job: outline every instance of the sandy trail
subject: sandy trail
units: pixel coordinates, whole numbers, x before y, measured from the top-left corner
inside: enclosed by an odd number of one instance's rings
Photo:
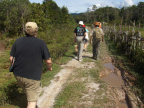
[[[53,104],[55,100],[55,98],[62,89],[64,84],[68,81],[67,80],[72,72],[73,72],[74,69],[78,67],[76,66],[80,66],[79,64],[80,62],[75,59],[72,59],[72,60],[67,63],[68,64],[61,66],[65,68],[63,69],[57,74],[55,76],[53,80],[51,80],[51,83],[48,87],[44,87],[43,89],[44,93],[43,94],[39,99],[37,103],[38,107],[41,108],[52,108],[53,106]]]

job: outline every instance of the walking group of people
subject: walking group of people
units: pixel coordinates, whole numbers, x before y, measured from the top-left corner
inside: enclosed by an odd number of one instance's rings
[[[25,25],[25,36],[17,39],[13,45],[10,54],[10,63],[14,65],[13,73],[17,81],[19,86],[26,92],[27,100],[28,101],[27,108],[36,108],[36,104],[39,96],[41,92],[41,78],[42,72],[43,60],[44,60],[46,64],[49,71],[52,71],[52,62],[50,54],[47,46],[43,40],[37,38],[38,28],[37,24],[34,22],[27,22]],[[78,46],[78,50],[77,59],[80,61],[82,61],[82,54],[83,48],[84,46],[84,51],[86,51],[87,44],[89,39],[88,34],[89,31],[86,29],[84,23],[83,25],[83,21],[79,21],[79,26],[75,28],[74,33],[76,43],[77,41]],[[97,59],[101,40],[103,41],[103,38],[101,38],[104,34],[101,28],[99,28],[99,23],[97,22],[94,23],[95,27],[92,34],[90,41],[90,43],[92,38],[93,42],[93,58]],[[85,42],[85,47],[84,45]],[[14,64],[13,62],[14,60]]]
[[[88,32],[90,32],[86,29],[84,24],[83,21],[79,21],[79,26],[75,28],[74,33],[74,39],[76,43],[77,41],[77,46],[78,50],[77,55],[75,58],[79,61],[80,61],[84,60],[82,58],[82,52],[85,51],[86,51],[87,46],[89,39]],[[91,34],[90,39],[90,44],[92,43],[93,53],[93,57],[96,61],[99,57],[100,55],[100,46],[101,40],[103,43],[104,39],[104,33],[102,29],[101,28],[101,23],[99,22],[94,22],[94,27]]]

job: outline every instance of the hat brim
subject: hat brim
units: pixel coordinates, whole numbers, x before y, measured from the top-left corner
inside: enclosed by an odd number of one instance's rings
[[[83,25],[85,24],[79,23],[79,25]]]

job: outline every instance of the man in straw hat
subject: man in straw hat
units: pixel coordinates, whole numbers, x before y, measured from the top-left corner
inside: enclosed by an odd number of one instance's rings
[[[45,60],[45,62],[47,66],[49,71],[52,71],[52,63],[49,51],[46,44],[41,40],[37,38],[36,38],[38,30],[38,27],[36,23],[34,22],[27,22],[25,26],[25,32],[26,36],[22,37],[17,39],[13,45],[10,54],[10,63],[12,63],[12,59],[15,58],[14,64],[14,68],[13,73],[14,74],[19,86],[26,92],[27,98],[28,103],[27,108],[35,108],[39,96],[41,92],[41,83],[40,81],[42,73],[42,68],[43,64],[42,60]]]

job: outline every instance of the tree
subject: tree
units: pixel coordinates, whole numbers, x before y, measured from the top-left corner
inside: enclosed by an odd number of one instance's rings
[[[61,9],[62,14],[62,18],[61,19],[62,23],[68,23],[69,21],[69,16],[67,7],[63,6]]]
[[[97,8],[97,6],[95,5],[93,5],[92,9],[94,12]]]

